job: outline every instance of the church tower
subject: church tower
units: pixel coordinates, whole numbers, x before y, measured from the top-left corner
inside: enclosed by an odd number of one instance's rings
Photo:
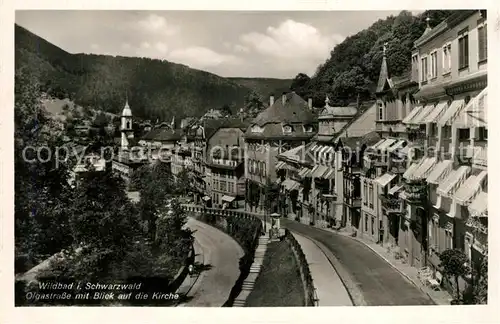
[[[121,128],[120,126],[121,134],[121,147],[124,151],[125,150],[129,149],[129,140],[133,138],[134,138],[134,136],[132,124],[132,113],[128,103],[128,99],[127,99],[123,110],[121,116]]]

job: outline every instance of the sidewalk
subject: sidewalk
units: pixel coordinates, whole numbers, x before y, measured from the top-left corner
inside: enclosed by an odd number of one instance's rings
[[[337,231],[330,229],[323,229],[333,233],[349,237],[362,243],[376,253],[411,282],[434,301],[438,305],[450,305],[450,303],[453,298],[446,290],[440,290],[436,291],[423,284],[418,278],[417,273],[418,269],[400,260],[395,259],[393,254],[387,251],[387,247],[382,246],[373,242],[364,240],[360,238],[351,236],[349,232]]]
[[[326,256],[314,242],[298,234],[292,232],[292,234],[300,245],[308,263],[311,274],[318,298],[319,306],[353,306],[353,304],[348,293],[336,271],[330,263]]]
[[[199,271],[199,273],[191,275],[188,274],[176,292],[178,294],[184,299],[188,299],[193,296],[196,291],[198,286],[201,282],[200,276],[204,273]],[[193,242],[194,254],[195,252],[194,264],[203,265],[204,263],[204,257],[203,252],[199,244],[196,240]],[[183,307],[184,305],[183,303],[176,305],[179,307]],[[194,287],[197,282],[199,284],[195,287]]]

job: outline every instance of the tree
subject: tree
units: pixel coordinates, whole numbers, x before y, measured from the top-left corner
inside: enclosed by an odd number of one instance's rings
[[[225,117],[228,117],[232,115],[232,113],[231,109],[229,105],[225,104],[225,106],[224,104],[220,110],[221,114]]]
[[[302,73],[299,73],[292,81],[291,85],[290,86],[290,90],[294,91],[298,93],[303,91],[308,82],[310,82],[311,78],[306,74]]]
[[[443,271],[446,276],[455,278],[456,292],[456,299],[459,300],[460,296],[459,278],[464,277],[469,274],[471,270],[468,265],[468,259],[462,250],[458,249],[449,249],[444,251],[439,255],[440,259],[440,266],[443,267]]]

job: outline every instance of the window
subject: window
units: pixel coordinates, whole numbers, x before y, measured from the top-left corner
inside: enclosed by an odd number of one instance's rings
[[[442,66],[443,70],[443,74],[446,74],[450,72],[451,70],[451,44],[448,44],[444,46],[443,47]]]
[[[470,129],[458,129],[458,137],[459,141],[463,141],[471,139],[470,138]]]
[[[382,120],[384,119],[383,116],[383,105],[381,104],[379,104],[378,115],[378,120]]]
[[[437,66],[438,68],[437,59],[437,51],[435,51],[431,53],[431,78],[436,78],[437,76]]]
[[[421,59],[421,82],[426,82],[428,79],[428,64],[427,57],[425,57]]]
[[[374,184],[370,183],[369,188],[369,202],[370,208],[373,208],[373,185]]]
[[[369,231],[368,230],[368,216],[365,212],[365,232]]]
[[[469,45],[468,32],[469,31],[465,30],[459,33],[458,46],[459,44],[459,70],[463,69],[468,67],[469,63]]]
[[[225,181],[220,181],[220,191],[225,191],[223,192],[227,191],[227,182]]]
[[[284,126],[283,127],[283,133],[291,133],[292,131],[292,127],[290,125],[286,125]]]
[[[453,229],[447,228],[446,227],[445,234],[445,250],[448,249],[453,249],[454,244],[453,243]]]
[[[483,22],[478,25],[478,30],[477,28],[478,34],[478,50],[479,56],[478,58],[479,62],[485,61],[487,58],[487,26],[484,22],[483,18]]]
[[[368,197],[368,193],[367,184],[365,181],[363,184],[363,201],[364,205],[367,205]]]
[[[371,221],[371,234],[374,235],[375,233],[375,225],[374,227],[375,221],[375,217],[372,216]]]
[[[488,132],[486,128],[484,127],[479,127],[478,130],[478,140],[481,141],[486,141],[488,137]]]
[[[417,56],[416,54],[412,56],[412,81],[413,81],[417,82],[419,77],[418,60],[418,54]]]

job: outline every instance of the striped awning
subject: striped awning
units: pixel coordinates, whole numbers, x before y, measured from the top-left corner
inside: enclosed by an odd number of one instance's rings
[[[432,167],[434,167],[438,160],[434,157],[429,157],[424,159],[422,162],[414,172],[412,176],[413,180],[414,179],[426,178],[431,171],[432,171]]]
[[[453,163],[454,162],[450,160],[446,160],[438,163],[432,170],[427,177],[426,180],[429,183],[436,184],[449,174],[452,169]]]
[[[397,141],[396,139],[388,138],[389,139],[385,139],[385,141],[378,146],[377,147],[376,149],[379,150],[384,151],[388,149],[388,147],[395,143]]]
[[[487,175],[487,171],[483,171],[477,175],[472,175],[468,178],[465,181],[458,189],[455,193],[454,197],[460,205],[465,206],[470,203],[472,199],[481,189],[481,185],[482,181],[486,179]]]
[[[433,104],[428,104],[430,105],[426,105],[414,118],[407,123],[411,124],[415,124],[417,125],[421,124],[425,124],[425,119],[432,111],[435,107]]]
[[[375,144],[372,146],[370,147],[373,149],[375,149],[386,140],[384,139],[379,140],[376,144]]]
[[[310,169],[303,167],[305,168],[303,168],[299,171],[298,176],[302,178],[307,177],[310,175],[311,171]]]
[[[413,109],[405,118],[404,118],[402,122],[405,124],[409,124],[414,117],[422,111],[423,107],[424,106],[418,106],[414,108]]]
[[[454,122],[457,128],[487,127],[487,88],[485,88],[464,107],[458,114]]]
[[[320,165],[316,165],[311,172],[311,177],[316,178],[324,178],[324,176],[329,170],[330,169],[326,166]]]
[[[396,175],[390,173],[386,173],[382,175],[374,180],[376,182],[382,186],[383,187],[387,186],[396,176]]]
[[[290,191],[298,189],[300,187],[300,183],[299,183],[296,181],[291,179],[287,179],[283,181],[281,185],[285,187],[285,191],[286,190]]]
[[[469,212],[471,217],[487,217],[488,203],[488,195],[487,193],[482,191],[476,196],[472,202],[468,207]]]
[[[439,118],[445,111],[448,107],[448,105],[447,101],[440,101],[434,108],[426,117],[424,117],[422,121],[426,123],[437,123],[437,122]]]
[[[403,185],[396,185],[392,187],[388,192],[389,195],[393,195],[400,191],[403,187]]]
[[[325,179],[334,179],[335,177],[335,170],[333,168],[329,168],[329,169],[325,175],[324,176]]]
[[[487,167],[488,154],[487,153],[487,147],[475,147],[474,150],[473,161],[472,161],[475,166],[479,167],[479,166],[483,167]]]
[[[404,173],[403,176],[404,179],[411,179],[413,176],[413,174],[419,166],[420,165],[420,161],[418,162],[412,163]]]
[[[444,181],[440,183],[439,187],[437,189],[438,194],[443,196],[447,196],[461,183],[465,180],[471,169],[469,166],[461,166],[456,170],[452,171]]]
[[[391,153],[397,150],[399,150],[407,143],[406,140],[398,140],[397,142],[392,145],[388,148],[387,147],[387,151]]]
[[[279,161],[276,165],[276,170],[280,170],[283,169],[286,164],[285,162],[281,161]]]
[[[438,122],[439,127],[440,126],[451,126],[453,120],[456,116],[463,106],[465,102],[464,99],[459,99],[452,101],[452,102],[448,108],[441,117]]]

